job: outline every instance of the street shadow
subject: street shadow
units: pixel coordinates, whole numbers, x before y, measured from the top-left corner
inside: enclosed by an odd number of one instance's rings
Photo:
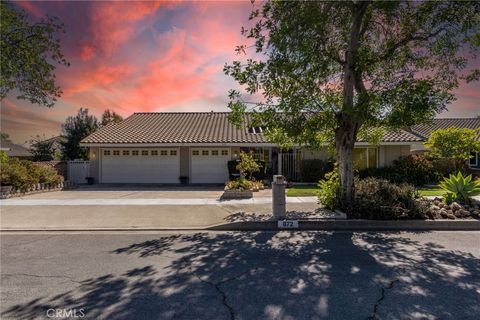
[[[318,208],[314,210],[290,210],[286,211],[286,219],[297,220],[307,220],[330,219],[334,219],[339,217],[332,211],[322,208]],[[273,217],[272,213],[261,213],[242,211],[237,211],[225,217],[223,220],[230,223],[237,222],[262,221],[276,221],[277,219]]]
[[[47,308],[84,308],[88,319],[357,319],[431,319],[476,319],[480,313],[479,300],[480,281],[479,276],[480,264],[478,258],[468,253],[447,250],[439,245],[417,241],[398,233],[381,233],[285,232],[271,232],[198,233],[157,237],[112,250],[110,254],[145,262],[145,267],[128,270],[122,274],[110,274],[79,282],[76,288],[52,297],[43,297],[9,307],[2,314],[2,318],[29,319],[44,315]],[[165,267],[156,266],[155,261],[170,261]]]

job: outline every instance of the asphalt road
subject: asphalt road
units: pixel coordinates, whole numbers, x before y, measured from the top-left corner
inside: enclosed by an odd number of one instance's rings
[[[67,317],[79,319],[293,319],[477,319],[480,312],[480,232],[451,232],[381,233],[284,232],[220,233],[159,233],[1,234],[1,319],[58,319]]]

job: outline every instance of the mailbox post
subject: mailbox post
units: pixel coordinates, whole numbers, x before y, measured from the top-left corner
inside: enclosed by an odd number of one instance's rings
[[[286,204],[285,187],[286,183],[285,181],[285,177],[281,175],[274,175],[272,185],[272,204],[273,214],[274,218],[279,219],[285,219],[286,215]]]

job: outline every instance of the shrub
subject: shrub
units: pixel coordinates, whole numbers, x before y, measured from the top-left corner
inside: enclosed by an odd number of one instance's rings
[[[392,166],[377,168],[370,168],[359,171],[358,175],[360,178],[373,177],[384,179],[394,183],[407,183],[419,186],[431,183],[437,183],[441,176],[435,167],[434,162],[423,155],[409,155],[394,161]]]
[[[247,180],[248,179],[242,178],[238,178],[240,179],[232,180],[228,181],[225,186],[225,190],[233,190],[231,189],[238,190],[249,190],[253,188],[255,183],[255,182]]]
[[[318,202],[324,206],[329,209],[334,209],[339,207],[340,199],[340,184],[338,172],[337,168],[325,175],[325,179],[319,181]]]
[[[264,180],[266,176],[266,166],[264,161],[260,160],[255,160],[259,168],[259,171],[255,172],[252,173],[252,178],[256,179],[257,181]],[[236,168],[240,161],[240,160],[236,159],[234,160],[229,160],[227,163],[229,174],[230,179],[233,179],[233,175],[235,174],[239,175],[241,173]]]
[[[300,161],[299,167],[300,171],[300,177],[302,182],[317,182],[325,178],[325,174],[332,171],[334,167],[333,161],[329,160],[324,161],[319,159],[305,159]]]
[[[63,177],[59,176],[53,168],[42,166],[26,160],[20,160],[16,158],[12,158],[2,164],[1,173],[1,185],[10,185],[15,189],[20,190],[25,192],[34,185],[40,183],[57,184],[63,181]]]
[[[440,182],[440,186],[446,193],[444,196],[444,200],[448,203],[455,201],[464,202],[464,203],[468,202],[472,196],[480,195],[480,180],[473,180],[472,175],[464,177],[462,173],[458,172],[456,176],[452,174],[447,178],[445,178]]]
[[[352,218],[381,220],[392,219],[406,219],[404,218],[415,219],[422,218],[425,210],[420,202],[416,200],[418,195],[414,186],[409,184],[403,183],[398,185],[390,182],[384,179],[379,179],[371,177],[361,180],[357,179],[355,183],[354,211],[350,214]]]

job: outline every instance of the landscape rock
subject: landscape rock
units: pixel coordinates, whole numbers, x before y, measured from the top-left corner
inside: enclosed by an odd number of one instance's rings
[[[454,212],[455,211],[463,208],[462,207],[462,206],[456,202],[452,202],[450,206]]]

